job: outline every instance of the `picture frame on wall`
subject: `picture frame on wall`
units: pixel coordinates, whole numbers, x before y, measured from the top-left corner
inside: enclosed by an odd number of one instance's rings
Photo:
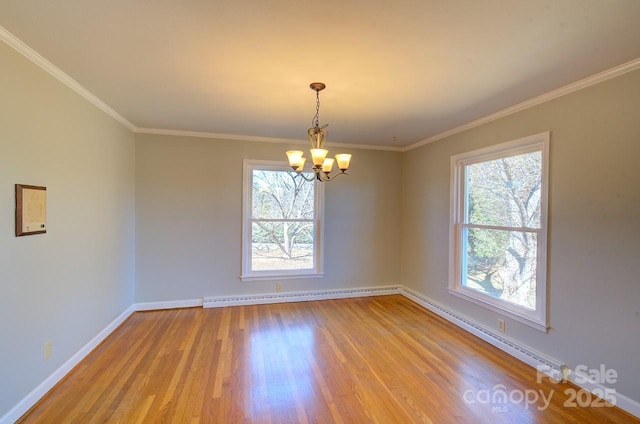
[[[16,237],[46,233],[46,187],[20,184],[15,184],[16,210],[15,227]]]

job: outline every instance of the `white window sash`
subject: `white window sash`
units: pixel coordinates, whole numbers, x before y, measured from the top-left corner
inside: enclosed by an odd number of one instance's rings
[[[449,293],[508,317],[544,332],[548,331],[546,260],[547,244],[547,223],[549,152],[550,132],[545,132],[470,152],[452,156],[451,161],[450,225],[449,270]],[[534,152],[542,151],[541,171],[542,179],[540,202],[541,215],[540,220],[540,228],[519,227],[473,224],[468,222],[466,202],[467,197],[466,166],[477,163]],[[535,233],[537,238],[536,265],[536,306],[534,311],[509,302],[505,300],[499,299],[462,285],[462,270],[466,268],[466,248],[463,238],[464,228],[476,228]]]
[[[306,278],[320,278],[324,276],[324,263],[323,244],[324,234],[322,222],[324,217],[324,185],[314,182],[314,217],[310,219],[287,219],[253,218],[252,213],[252,202],[253,170],[260,170],[290,172],[291,168],[286,162],[253,160],[245,159],[243,163],[243,197],[242,242],[241,273],[239,277],[241,281],[261,281]],[[251,262],[252,258],[252,226],[253,222],[309,222],[314,223],[314,232],[313,267],[306,269],[284,270],[252,270]]]

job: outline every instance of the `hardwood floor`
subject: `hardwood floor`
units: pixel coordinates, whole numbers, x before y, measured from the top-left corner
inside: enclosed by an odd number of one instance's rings
[[[613,407],[563,407],[569,398],[563,391],[576,387],[569,384],[537,383],[535,370],[399,295],[390,296],[210,309],[195,308],[135,313],[22,418],[19,423],[160,423],[424,423],[640,423],[625,412]],[[541,397],[532,405],[520,399],[519,393],[534,401],[533,393],[550,398],[548,408]],[[501,390],[512,402],[501,403]]]

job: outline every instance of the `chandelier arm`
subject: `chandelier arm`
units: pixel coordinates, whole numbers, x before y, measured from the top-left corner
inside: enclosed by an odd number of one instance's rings
[[[300,177],[304,179],[304,180],[308,182],[312,182],[316,179],[316,175],[312,176],[311,178],[307,178],[303,173],[298,171],[293,171],[296,173],[294,177],[295,178]]]
[[[316,177],[319,181],[324,182],[332,181],[337,177],[341,175],[349,175],[345,172],[341,170],[340,172],[332,176],[329,175],[323,172],[318,172],[316,173]]]
[[[303,173],[298,171],[294,171],[295,173],[294,178],[300,177],[301,178],[308,182],[312,182],[316,180],[322,182],[326,182],[334,180],[337,176],[342,175],[348,175],[346,172],[342,171],[332,176],[327,174],[320,170],[313,170],[314,174],[311,178],[306,177]]]

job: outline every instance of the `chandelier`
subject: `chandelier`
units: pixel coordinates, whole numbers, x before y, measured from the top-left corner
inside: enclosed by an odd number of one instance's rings
[[[316,112],[312,122],[312,127],[308,129],[308,136],[311,143],[311,147],[310,151],[313,164],[312,170],[315,174],[310,179],[303,174],[306,159],[303,152],[298,150],[291,150],[286,152],[289,161],[289,165],[303,178],[308,181],[317,180],[321,182],[330,181],[339,175],[345,174],[350,164],[351,154],[347,154],[343,153],[335,155],[335,159],[326,157],[328,152],[324,147],[328,134],[328,123],[321,127],[319,123],[319,111],[320,105],[319,96],[319,92],[327,86],[323,83],[315,82],[310,84],[310,88],[316,92]],[[330,176],[335,161],[337,163],[340,173]]]

